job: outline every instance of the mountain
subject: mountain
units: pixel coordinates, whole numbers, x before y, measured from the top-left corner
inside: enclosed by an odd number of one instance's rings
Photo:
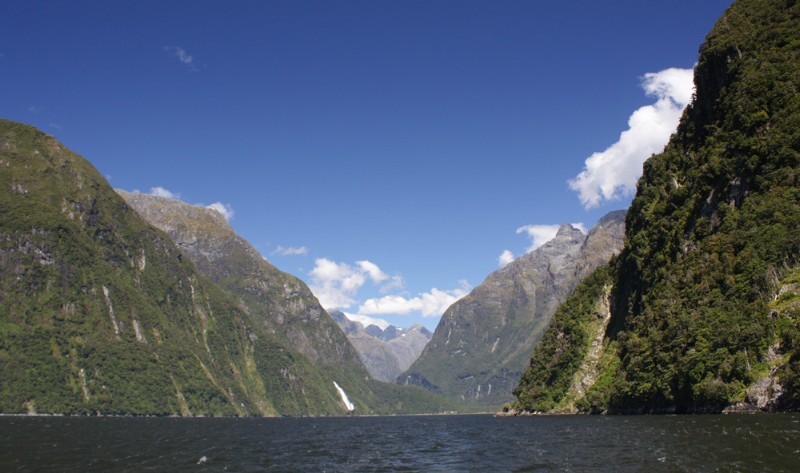
[[[519,411],[609,412],[703,412],[799,409],[800,401],[800,105],[800,2],[781,0],[738,0],[725,12],[702,44],[694,76],[696,93],[664,151],[647,160],[626,220],[626,244],[620,256],[591,276],[560,309],[533,355],[516,391],[517,400],[507,409]]]
[[[579,281],[621,249],[624,230],[624,210],[606,214],[587,235],[569,224],[562,225],[552,240],[491,274],[467,296],[450,306],[441,319],[430,342],[412,366],[397,379],[397,383],[423,386],[432,391],[476,406],[497,407],[511,399],[511,391],[517,384],[533,349],[546,329],[556,308],[572,291]]]
[[[203,275],[240,299],[240,306],[249,313],[254,320],[290,348],[303,354],[318,364],[326,364],[363,370],[358,354],[349,342],[340,328],[322,307],[306,285],[294,276],[281,272],[260,255],[247,241],[238,235],[219,211],[200,205],[193,205],[174,199],[139,193],[130,193],[117,189],[117,193],[150,224],[165,232]]]
[[[332,311],[331,316],[339,325],[358,352],[369,373],[376,379],[389,382],[394,381],[398,375],[409,367],[418,357],[433,335],[423,326],[416,324],[408,328],[400,328],[390,325],[384,329],[372,324],[365,328],[360,322],[352,321],[343,313],[338,311]]]
[[[91,165],[52,138],[28,126],[0,120],[0,298],[0,411],[17,412],[136,414],[340,414],[346,412],[332,381],[348,388],[353,382],[342,373],[341,380],[323,376],[309,359],[295,352],[274,336],[235,299],[199,274],[165,234],[151,227],[117,195]]]
[[[340,415],[349,412],[336,386],[340,386],[353,402],[357,413],[435,412],[451,409],[448,403],[422,390],[398,390],[396,386],[371,380],[347,339],[298,280],[243,260],[244,244],[221,233],[214,236],[234,248],[230,251],[253,276],[243,282],[212,245],[206,247],[209,273],[219,285],[195,269],[190,248],[178,248],[167,234],[145,222],[86,160],[65,148],[56,139],[26,125],[0,119],[0,365],[0,413],[32,413],[160,415]],[[206,214],[208,228],[222,228],[221,216]]]

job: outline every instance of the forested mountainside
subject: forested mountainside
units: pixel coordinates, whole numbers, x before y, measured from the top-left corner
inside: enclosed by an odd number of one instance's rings
[[[319,365],[330,365],[353,370],[363,379],[364,370],[357,353],[337,324],[322,307],[306,285],[298,279],[277,269],[260,255],[249,243],[237,234],[222,215],[214,209],[199,205],[193,205],[175,199],[116,190],[149,224],[165,232],[203,275],[238,297],[251,317],[287,346],[305,355]]]
[[[0,369],[0,413],[236,415],[307,415],[340,414],[348,412],[333,382],[345,389],[358,412],[369,413],[422,410],[429,413],[448,408],[445,403],[421,390],[402,390],[370,380],[362,366],[351,368],[342,362],[321,366],[319,359],[293,349],[290,337],[276,333],[252,307],[203,276],[167,235],[146,223],[109,185],[87,161],[63,147],[56,139],[26,125],[0,119]],[[284,316],[314,319],[315,311],[301,293],[290,307],[307,306]],[[354,351],[339,330],[343,342],[338,360],[357,359]]]
[[[554,239],[489,275],[484,282],[447,309],[427,346],[414,364],[396,380],[401,384],[419,385],[479,409],[496,409],[512,399],[511,391],[517,384],[535,346],[548,326],[555,309],[572,291],[579,281],[621,249],[624,232],[625,211],[616,211],[605,215],[587,235],[568,224],[562,225]]]
[[[664,152],[648,159],[626,219],[626,244],[619,257],[587,279],[558,311],[514,393],[518,399],[508,408],[519,411],[616,412],[686,412],[759,409],[764,410],[798,409],[800,401],[800,151],[800,3],[784,0],[741,0],[734,3],[719,20],[702,45],[695,73],[696,94]]]

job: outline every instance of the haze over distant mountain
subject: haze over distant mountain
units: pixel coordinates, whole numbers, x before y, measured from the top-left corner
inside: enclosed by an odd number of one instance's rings
[[[362,323],[350,320],[345,314],[339,311],[332,311],[330,314],[343,330],[358,352],[367,369],[373,377],[379,380],[390,382],[394,381],[398,375],[409,367],[418,357],[431,338],[432,333],[423,326],[416,324],[408,328],[398,328],[392,325],[382,329],[376,325],[369,325],[365,328]]]
[[[694,74],[696,94],[665,150],[647,161],[626,221],[626,244],[620,256],[588,278],[560,309],[537,348],[515,393],[518,399],[509,410],[577,412],[703,412],[800,409],[800,26],[800,2],[779,0],[739,0],[732,4],[705,39]]]
[[[569,224],[562,225],[552,240],[491,274],[467,296],[450,306],[441,319],[429,343],[411,367],[397,378],[397,383],[418,385],[461,401],[481,406],[499,406],[511,399],[511,391],[516,385],[534,347],[546,329],[556,308],[572,291],[578,282],[598,266],[607,262],[622,247],[625,211],[616,211],[605,215],[587,235]]]

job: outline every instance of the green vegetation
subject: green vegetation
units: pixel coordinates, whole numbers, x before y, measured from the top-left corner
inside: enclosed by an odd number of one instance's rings
[[[800,4],[792,1],[747,0],[737,1],[719,21],[702,46],[695,73],[696,99],[686,110],[677,131],[663,153],[649,158],[626,220],[626,246],[612,270],[612,320],[607,335],[604,373],[580,405],[585,411],[608,409],[612,412],[687,411],[716,411],[747,399],[747,387],[768,374],[768,352],[778,350],[789,360],[775,374],[785,391],[780,408],[798,408],[798,347],[796,310],[775,310],[770,307],[797,269],[800,252],[800,89]],[[565,393],[563,379],[539,368],[553,353],[538,349],[518,391],[517,409],[549,408]],[[577,342],[558,356],[568,371],[582,355]],[[567,310],[560,317],[577,317]],[[568,321],[555,321],[553,330]]]
[[[599,301],[608,296],[608,288],[611,282],[610,265],[600,267],[580,284],[566,302],[559,306],[549,328],[535,349],[530,365],[523,375],[519,385],[514,391],[519,403],[525,406],[525,410],[534,411],[550,411],[556,409],[565,397],[572,383],[573,377],[580,367],[588,351],[598,324],[602,321],[603,316]]]
[[[295,314],[288,309],[281,313],[291,330],[310,330],[322,323],[323,333],[332,342],[329,347],[315,346],[321,357],[310,357],[291,346],[291,332],[275,333],[265,320],[278,306],[248,303],[203,277],[167,236],[144,222],[85,160],[64,148],[53,138],[30,127],[0,119],[0,353],[0,413],[128,414],[132,415],[326,415],[347,413],[332,382],[340,383],[356,404],[357,413],[408,412],[418,409],[447,410],[447,406],[429,394],[375,385],[360,365],[343,362],[358,357],[333,321],[325,327],[312,295],[296,298],[286,304],[302,310]],[[265,283],[273,302],[286,295],[280,293],[301,283],[281,273]],[[327,363],[319,361],[332,351],[340,355]],[[234,292],[236,281],[225,284]],[[336,334],[345,345],[336,346]]]
[[[453,304],[444,314],[431,340],[415,363],[397,379],[401,383],[415,383],[460,402],[469,410],[495,412],[513,397],[512,390],[516,387],[533,351],[546,331],[559,303],[567,298],[583,277],[607,261],[622,247],[625,211],[615,211],[605,215],[587,235],[569,225],[562,226],[554,239],[490,275],[466,297]]]

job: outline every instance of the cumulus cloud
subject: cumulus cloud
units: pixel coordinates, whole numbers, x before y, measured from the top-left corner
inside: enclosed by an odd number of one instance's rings
[[[376,284],[388,279],[388,275],[381,270],[377,265],[367,260],[363,260],[361,261],[357,261],[356,263],[361,271],[369,276],[372,281]]]
[[[355,303],[354,296],[359,288],[367,281],[364,271],[357,267],[351,266],[345,263],[340,263],[324,258],[317,258],[315,262],[315,266],[310,273],[312,280],[311,289],[325,309],[348,308]]]
[[[359,314],[372,315],[401,314],[407,314],[413,312],[419,312],[425,317],[440,317],[448,307],[461,298],[467,295],[469,291],[468,285],[464,281],[461,288],[445,291],[434,288],[430,291],[411,298],[395,295],[389,295],[379,298],[367,299],[358,309]]]
[[[597,207],[603,202],[617,199],[634,194],[637,179],[641,176],[643,162],[652,155],[663,150],[671,135],[676,129],[683,110],[691,100],[694,90],[692,69],[671,68],[658,72],[645,74],[641,85],[647,95],[656,99],[654,104],[641,107],[632,113],[628,121],[629,128],[621,133],[618,141],[603,151],[594,153],[586,159],[584,170],[573,179],[568,181],[569,187],[578,193],[582,205],[587,209]]]
[[[309,251],[307,247],[303,246],[297,247],[284,247],[279,245],[272,253],[277,254],[281,256],[298,256],[307,255]]]
[[[214,210],[218,212],[229,222],[234,216],[234,211],[231,205],[220,202],[216,202],[206,206],[208,208]]]
[[[375,325],[384,330],[391,324],[387,321],[383,319],[377,318],[373,318],[365,315],[355,314],[343,312],[348,319],[352,321],[361,323],[365,327],[371,325]]]
[[[382,295],[394,290],[403,288],[403,279],[399,276],[389,276],[377,265],[367,260],[358,261],[352,265],[323,258],[317,258],[313,269],[309,273],[311,280],[310,288],[325,309],[329,310],[350,308],[357,304],[356,298],[359,290],[368,282],[375,286],[379,286]],[[359,304],[355,314],[359,317],[387,314],[401,315],[418,312],[427,317],[440,316],[448,306],[468,293],[471,288],[466,281],[461,281],[461,288],[445,291],[434,288],[428,292],[419,294],[415,297],[407,297],[400,295],[387,295],[377,298],[371,298]]]
[[[531,252],[548,241],[554,238],[560,226],[561,225],[551,225],[534,224],[521,227],[516,230],[516,234],[527,234],[531,239],[531,245],[527,250],[527,252]]]
[[[498,266],[502,268],[503,267],[512,262],[515,258],[514,254],[509,250],[505,249],[498,258]]]
[[[162,197],[172,199],[180,199],[180,193],[176,193],[172,192],[165,188],[160,186],[150,188],[149,194],[159,197]]]
[[[394,275],[389,278],[389,280],[380,287],[379,291],[384,294],[397,290],[402,290],[404,287],[404,282],[402,277],[398,275]]]

